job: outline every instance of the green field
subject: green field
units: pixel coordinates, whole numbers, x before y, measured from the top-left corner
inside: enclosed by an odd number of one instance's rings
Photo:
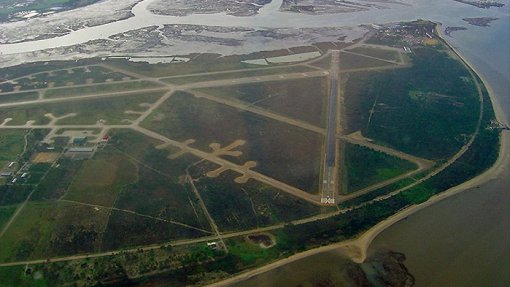
[[[165,78],[163,81],[174,84],[184,84],[198,82],[219,80],[241,78],[259,76],[279,74],[294,73],[300,73],[312,71],[315,71],[315,69],[305,66],[294,66],[292,67],[281,68],[259,69],[254,69],[246,71],[233,72],[223,73],[217,73],[205,75],[178,77]]]
[[[0,161],[8,162],[9,161],[14,161],[23,151],[23,145],[19,144],[24,142],[24,137],[27,131],[23,130],[8,130],[2,129],[0,132]],[[0,168],[4,168],[1,165]]]
[[[306,78],[298,80],[259,83],[199,89],[200,92],[224,98],[245,102],[274,112],[283,115],[319,126],[325,126],[325,110],[324,108],[328,90],[327,82],[327,78]]]
[[[392,178],[417,168],[415,164],[384,153],[372,150],[358,145],[354,145],[346,143],[345,154],[345,166],[346,172],[343,173],[347,188],[346,193],[351,193],[369,186]]]
[[[103,84],[80,87],[75,87],[54,89],[50,89],[45,92],[44,98],[57,98],[75,96],[84,96],[93,94],[123,92],[136,90],[140,89],[144,89],[161,87],[163,85],[148,81],[135,81],[131,82],[121,83]]]
[[[196,140],[191,146],[207,151],[211,150],[209,144],[218,143],[222,146],[226,146],[237,140],[247,140],[244,145],[237,147],[243,154],[238,157],[226,155],[222,157],[242,165],[247,161],[256,161],[257,165],[254,169],[263,173],[309,192],[316,192],[320,165],[320,152],[322,141],[322,136],[303,129],[260,117],[254,114],[244,112],[203,99],[198,99],[186,93],[178,92],[173,95],[148,118],[143,122],[143,126],[176,140],[183,141],[190,139]]]
[[[162,96],[164,92],[153,92],[151,93],[142,93],[119,97],[113,97],[101,99],[82,99],[70,102],[21,106],[10,108],[0,108],[0,121],[6,118],[13,118],[7,125],[21,125],[30,120],[35,120],[35,124],[45,124],[49,123],[49,118],[44,115],[50,113],[58,117],[73,113],[78,115],[67,118],[58,121],[58,124],[94,124],[100,120],[104,120],[109,124],[127,124],[126,120],[134,120],[140,115],[136,114],[128,114],[124,112],[130,110],[138,112],[146,111],[146,107],[139,106],[141,104],[152,103]]]
[[[0,229],[1,231],[6,223],[7,225],[7,223],[16,210],[17,206],[16,205],[13,205],[9,206],[0,206]]]
[[[128,158],[121,155],[105,153],[99,153],[91,160],[85,162],[77,173],[72,182],[64,199],[109,207],[113,206],[119,194],[126,185],[133,183],[137,181],[137,166]]]
[[[75,161],[67,159],[62,159],[58,161],[58,166],[52,167],[43,179],[41,180],[42,175],[46,173],[46,170],[38,171],[30,170],[30,180],[36,179],[33,182],[38,184],[37,188],[30,200],[38,201],[39,200],[56,200],[63,196],[67,191],[74,178],[81,167],[83,162],[81,161]],[[38,164],[41,165],[49,165],[47,164]]]
[[[339,65],[340,70],[358,69],[367,68],[381,67],[386,66],[391,66],[392,64],[385,61],[353,54],[340,52],[340,56]]]
[[[61,202],[47,202],[45,203],[29,203],[22,211],[2,238],[2,243],[0,246],[0,260],[4,261],[21,260],[79,253],[97,250],[97,245],[100,238],[99,234],[106,223],[108,213],[106,209],[95,210],[91,207],[87,207]]]
[[[244,184],[235,183],[234,179],[240,175],[231,171],[226,171],[216,178],[209,178],[205,174],[209,169],[205,166],[198,166],[193,169],[198,169],[197,174],[193,177],[198,179],[195,184],[203,199],[211,215],[215,219],[218,226],[222,231],[235,231],[256,228],[289,221],[319,214],[323,210],[317,206],[296,198],[270,186],[251,180]]]
[[[34,100],[38,99],[38,93],[32,92],[21,92],[19,93],[3,95],[0,94],[0,104],[7,103],[12,103],[17,102]]]
[[[417,48],[412,56],[413,67],[409,68],[382,72],[367,72],[350,74],[345,86],[346,100],[346,110],[351,111],[348,115],[347,124],[349,131],[362,130],[364,135],[408,153],[428,158],[435,159],[446,157],[451,155],[459,149],[466,141],[467,136],[473,133],[478,115],[479,101],[474,81],[465,79],[471,79],[470,74],[460,62],[449,57],[446,53],[430,48]],[[370,112],[374,109],[370,118]],[[421,97],[416,96],[417,92]]]
[[[399,61],[400,59],[399,52],[398,52],[394,50],[389,50],[382,48],[359,47],[358,47],[357,48],[346,50],[352,52],[361,54],[373,57],[391,61]]]

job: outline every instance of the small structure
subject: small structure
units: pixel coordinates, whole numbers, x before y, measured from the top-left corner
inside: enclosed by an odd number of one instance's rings
[[[83,145],[87,143],[87,138],[86,136],[84,137],[79,137],[73,138],[73,144],[78,145]]]
[[[207,246],[212,249],[214,250],[218,250],[219,249],[219,245],[218,242],[207,242]]]
[[[12,166],[16,163],[14,162],[12,162],[8,165],[8,168],[14,167]]]
[[[108,134],[104,134],[102,138],[101,139],[101,143],[107,143],[109,141],[110,137]]]
[[[68,152],[78,153],[85,152],[94,152],[94,148],[92,147],[72,147],[68,149]]]
[[[88,159],[92,158],[95,152],[95,148],[93,147],[71,147],[65,152],[64,156],[75,160],[81,160]]]
[[[0,172],[0,177],[11,177],[12,175],[12,173],[10,172]]]

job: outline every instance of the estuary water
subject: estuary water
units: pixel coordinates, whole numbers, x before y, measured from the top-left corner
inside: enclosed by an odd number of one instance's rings
[[[300,28],[346,26],[356,26],[361,24],[384,23],[400,21],[408,21],[418,19],[427,19],[441,22],[447,25],[466,24],[460,19],[463,17],[498,16],[503,13],[501,9],[480,9],[450,0],[409,0],[409,4],[385,4],[392,8],[386,9],[374,9],[359,12],[324,15],[311,15],[295,13],[280,12],[279,8],[283,0],[273,0],[271,4],[267,5],[260,10],[258,15],[247,17],[230,16],[224,13],[212,14],[194,14],[180,17],[176,16],[154,15],[147,10],[150,4],[158,0],[144,0],[132,8],[133,17],[103,25],[84,28],[63,36],[49,39],[11,44],[0,45],[0,51],[3,55],[35,51],[45,49],[79,44],[98,39],[105,39],[112,35],[153,25],[174,24],[187,24],[217,26],[237,26],[261,29],[268,28]]]

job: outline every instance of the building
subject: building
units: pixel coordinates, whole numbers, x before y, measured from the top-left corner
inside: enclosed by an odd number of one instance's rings
[[[87,143],[87,137],[75,137],[77,138],[73,138],[73,144],[78,145],[83,145]]]

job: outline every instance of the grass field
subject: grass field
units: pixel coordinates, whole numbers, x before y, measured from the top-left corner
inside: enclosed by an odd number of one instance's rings
[[[24,142],[24,137],[27,131],[23,130],[10,130],[2,129],[0,132],[0,161],[14,161],[23,151],[23,145],[19,144]],[[4,166],[0,166],[1,169]]]
[[[392,65],[392,64],[387,62],[371,58],[353,54],[340,52],[340,58],[339,63],[340,70],[357,69],[365,68],[378,67]]]
[[[210,235],[210,234],[193,229],[162,221],[160,221],[131,214],[113,210],[105,232],[101,249],[106,250],[118,249],[128,247],[152,244],[178,239],[193,238]]]
[[[137,181],[137,167],[130,159],[118,154],[102,153],[97,153],[94,158],[85,162],[74,178],[64,199],[110,207],[113,206],[119,194],[126,185],[133,183]]]
[[[170,83],[177,84],[184,84],[196,82],[209,81],[238,78],[259,76],[268,75],[280,74],[287,73],[300,73],[304,72],[315,71],[315,69],[309,67],[303,66],[294,66],[292,67],[279,68],[263,69],[255,69],[251,71],[233,72],[221,73],[195,76],[175,77],[163,79],[163,81]]]
[[[37,189],[30,199],[34,201],[43,200],[54,200],[58,199],[65,194],[77,173],[80,169],[83,163],[82,161],[77,161],[66,159],[62,159],[58,161],[58,166],[52,167],[42,181],[37,180],[37,181],[33,183],[38,183]],[[42,176],[43,173],[31,171],[31,175],[30,179],[38,175]]]
[[[32,190],[32,187],[24,185],[5,185],[0,187],[0,206],[8,206],[21,203],[26,200],[27,197]]]
[[[199,205],[193,193],[189,189],[189,185],[182,180],[186,173],[185,169],[193,163],[200,160],[189,154],[185,154],[175,159],[167,159],[170,151],[156,149],[153,142],[140,134],[126,131],[115,131],[111,133],[112,139],[112,145],[107,149],[127,157],[133,158],[138,167],[137,181],[126,186],[116,201],[115,208],[131,210],[142,214],[165,219],[177,221],[208,230],[209,226]]]
[[[2,238],[2,243],[0,246],[0,261],[6,261],[32,259],[38,258],[41,259],[53,256],[86,252],[91,252],[96,250],[99,238],[99,233],[104,227],[107,218],[107,214],[106,210],[95,210],[91,207],[87,207],[61,202],[47,202],[43,203],[28,203]]]
[[[0,95],[0,104],[7,103],[11,103],[23,101],[36,100],[38,97],[38,93],[34,92],[20,92],[20,93],[4,95]]]
[[[349,131],[362,130],[364,135],[408,153],[428,158],[435,159],[449,156],[458,150],[466,141],[467,136],[473,132],[478,116],[479,103],[476,88],[468,72],[460,62],[449,57],[446,53],[430,48],[415,49],[412,58],[413,64],[411,68],[372,73],[351,73],[345,85],[346,110],[350,111],[347,115],[347,125]]]
[[[18,125],[25,124],[27,121],[34,120],[36,124],[48,124],[49,118],[43,115],[50,113],[58,117],[73,113],[78,115],[57,121],[60,124],[94,124],[100,120],[104,120],[109,124],[123,124],[130,123],[123,120],[134,120],[140,115],[136,114],[128,114],[124,112],[130,110],[139,112],[146,110],[146,107],[141,107],[140,104],[155,102],[158,98],[162,96],[164,92],[153,92],[151,93],[135,94],[127,96],[106,98],[102,99],[85,99],[76,101],[61,103],[41,104],[0,109],[0,121],[6,118],[13,118],[7,125]]]
[[[14,85],[19,86],[21,90],[25,90],[46,88],[51,86],[58,87],[66,86],[72,84],[77,85],[91,83],[99,83],[119,81],[125,79],[132,79],[132,78],[120,73],[109,70],[99,66],[89,66],[87,67],[79,67],[63,70],[59,70],[39,73],[17,79]]]
[[[247,84],[242,85],[200,89],[200,91],[209,94],[220,97],[242,101],[292,118],[300,120],[319,126],[325,126],[325,112],[324,107],[328,89],[326,78],[312,78],[287,81]]]
[[[357,48],[346,50],[353,52],[369,56],[387,60],[392,61],[397,61],[400,59],[399,52],[398,52],[394,50],[390,50],[379,48],[361,47],[357,47]]]
[[[346,193],[350,193],[397,176],[409,171],[417,168],[416,164],[389,155],[360,146],[346,143],[345,156],[345,164],[346,172],[343,173],[344,178],[347,182],[347,189]]]
[[[130,91],[140,89],[155,88],[163,86],[160,84],[148,81],[134,81],[132,82],[95,85],[80,87],[75,87],[54,89],[50,89],[45,92],[44,98],[58,98],[72,96],[77,96],[94,94],[103,93],[110,93]]]
[[[16,211],[17,205],[11,205],[9,206],[0,206],[0,230],[2,230],[4,226],[8,221],[14,213]]]
[[[320,152],[322,141],[322,136],[308,131],[249,113],[244,112],[206,100],[195,98],[186,93],[179,92],[175,94],[155,111],[148,119],[143,122],[143,126],[179,141],[194,139],[193,146],[206,151],[211,151],[209,144],[218,143],[222,146],[228,145],[239,139],[248,141],[243,145],[236,148],[242,152],[241,157],[223,156],[227,159],[243,165],[246,161],[256,161],[257,165],[254,169],[309,192],[315,192],[318,185],[318,175],[320,167]]]
[[[195,176],[198,180],[195,184],[203,199],[207,208],[216,222],[221,231],[227,231],[241,230],[260,227],[285,222],[318,214],[322,211],[321,207],[316,206],[302,200],[298,199],[272,187],[253,180],[251,180],[244,184],[235,183],[234,178],[240,175],[232,171],[226,171],[216,178],[209,178],[205,174],[209,169],[205,166],[200,166],[193,167]]]
[[[331,55],[328,55],[323,58],[312,62],[311,65],[316,67],[328,70],[331,68]]]

